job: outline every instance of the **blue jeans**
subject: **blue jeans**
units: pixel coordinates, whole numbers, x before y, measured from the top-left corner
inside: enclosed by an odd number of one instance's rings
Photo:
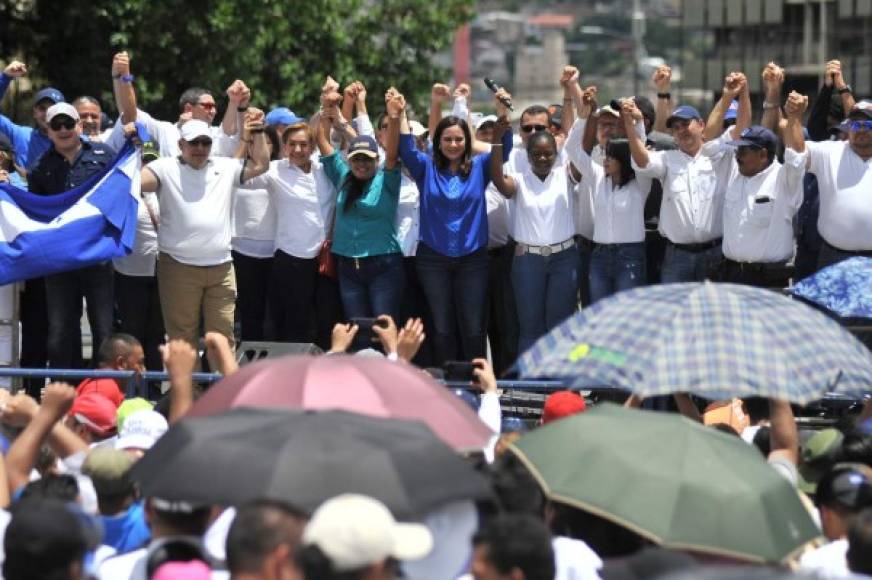
[[[81,332],[80,322],[83,297],[86,302],[88,319],[92,336],[92,362],[96,364],[98,351],[102,343],[112,332],[113,325],[114,283],[114,271],[111,260],[79,269],[52,275],[45,277],[48,324],[47,348],[50,368],[66,369],[78,367],[81,363],[82,355],[80,346]]]
[[[384,314],[390,315],[399,328],[405,321],[400,320],[405,282],[405,274],[403,266],[403,256],[397,253],[360,258],[352,258],[336,255],[340,294],[345,315],[348,319],[359,317],[377,317]]]
[[[592,303],[618,292],[644,285],[646,280],[646,250],[644,241],[636,243],[600,244],[596,246],[592,253],[589,278],[591,297]]]
[[[661,283],[700,282],[708,279],[717,281],[723,258],[722,245],[718,244],[708,249],[701,251],[690,251],[677,247],[668,241],[661,271]]]
[[[577,311],[578,267],[578,250],[573,246],[546,257],[530,253],[516,254],[513,261],[511,274],[517,307],[519,326],[519,338],[518,351],[521,355],[539,338]]]
[[[487,292],[489,265],[487,249],[483,247],[468,255],[457,257],[446,256],[420,243],[417,250],[416,263],[418,275],[433,317],[432,334],[428,329],[427,334],[433,337],[434,353],[434,364],[440,366],[447,360],[457,359],[468,360],[486,355]],[[456,339],[459,333],[461,349],[457,348]]]

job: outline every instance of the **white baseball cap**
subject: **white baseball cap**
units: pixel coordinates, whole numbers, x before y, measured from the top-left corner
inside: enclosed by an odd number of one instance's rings
[[[418,137],[426,133],[427,133],[428,129],[419,122],[412,119],[409,123],[411,133],[414,137]]]
[[[151,448],[157,440],[167,432],[168,428],[167,420],[158,412],[151,410],[139,410],[127,416],[123,423],[114,447],[119,450],[128,449],[139,449],[146,450]]]
[[[76,121],[80,120],[78,112],[71,104],[64,102],[60,102],[53,105],[46,110],[46,122],[50,123],[53,118],[60,115],[68,116],[69,117]]]
[[[180,129],[180,134],[183,140],[190,142],[196,139],[196,138],[205,136],[211,138],[211,133],[209,125],[203,121],[199,120],[189,120],[182,125]]]
[[[324,502],[314,513],[303,533],[302,545],[316,545],[331,561],[336,572],[357,570],[382,561],[389,557],[399,560],[415,560],[425,557],[433,548],[433,538],[427,527],[420,524],[397,523],[387,508],[379,501],[369,497],[355,494],[344,494]]]

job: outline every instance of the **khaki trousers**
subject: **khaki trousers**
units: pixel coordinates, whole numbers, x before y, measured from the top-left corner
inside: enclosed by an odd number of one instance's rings
[[[236,280],[233,265],[231,261],[216,266],[194,266],[181,263],[162,251],[156,265],[161,306],[168,339],[182,339],[188,341],[196,350],[199,341],[201,313],[203,318],[204,332],[218,332],[226,336],[232,349],[234,345],[234,334],[233,330],[236,294]]]

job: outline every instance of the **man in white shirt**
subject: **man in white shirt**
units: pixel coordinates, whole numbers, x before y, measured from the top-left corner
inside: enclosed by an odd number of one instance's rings
[[[678,150],[649,152],[635,131],[628,134],[636,176],[660,179],[663,185],[663,196],[660,213],[659,230],[668,241],[661,273],[661,282],[666,283],[697,281],[716,277],[723,258],[722,247],[724,186],[732,158],[722,153],[710,157],[702,153],[704,124],[699,113],[695,108],[686,105],[677,107],[666,121],[678,146]],[[734,93],[739,94],[737,83],[741,83],[743,93],[747,94],[747,83],[742,73],[731,73]]]
[[[808,143],[808,171],[816,175],[820,194],[820,213],[817,226],[824,242],[820,252],[818,267],[822,268],[855,255],[872,256],[872,101],[864,100],[855,104],[848,114],[848,141],[831,141]]]
[[[259,111],[249,118],[245,131],[257,136],[246,140],[252,147],[252,164],[240,159],[210,158],[212,142],[210,127],[204,121],[192,120],[182,125],[178,144],[181,154],[178,158],[162,158],[142,169],[142,192],[157,192],[160,202],[160,228],[158,234],[159,255],[157,268],[162,311],[168,336],[185,340],[196,347],[202,311],[205,332],[215,331],[225,335],[232,346],[234,342],[233,326],[236,292],[236,281],[231,259],[231,225],[232,197],[238,185],[266,171],[269,166],[269,154],[263,130],[263,114]]]
[[[785,265],[794,254],[793,218],[802,203],[806,156],[801,127],[801,117],[808,100],[793,92],[786,107],[798,128],[788,129],[784,135],[788,145],[783,166],[776,158],[777,136],[767,128],[757,125],[748,128],[734,127],[704,145],[703,152],[708,155],[724,153],[735,161],[730,166],[724,202],[724,229],[723,250],[725,258],[722,280],[762,287],[783,287],[788,283]],[[706,131],[716,134],[723,126],[724,113],[731,102],[724,95],[709,117]],[[739,108],[745,106],[744,98]]]

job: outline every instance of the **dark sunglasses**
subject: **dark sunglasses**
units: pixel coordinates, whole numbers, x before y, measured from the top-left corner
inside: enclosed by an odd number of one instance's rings
[[[187,142],[191,146],[197,146],[205,148],[211,147],[212,143],[212,139],[204,139],[206,138],[200,139],[199,138]]]
[[[62,129],[71,130],[75,128],[76,124],[76,120],[66,117],[64,118],[55,118],[49,123],[49,127],[54,131],[58,131]]]
[[[535,125],[525,125],[521,126],[521,131],[528,133],[533,132],[544,131],[548,127],[545,125],[537,124]]]
[[[849,127],[851,131],[858,131],[862,129],[868,131],[872,131],[872,120],[854,120],[849,122]]]
[[[197,105],[207,110],[213,110],[217,108],[216,104],[214,103],[210,103],[206,102],[208,103],[197,103]]]
[[[872,483],[866,474],[850,466],[836,467],[832,472],[824,477],[818,484],[816,496],[816,502],[818,506],[836,503],[853,511],[858,511],[862,508],[872,506]]]

